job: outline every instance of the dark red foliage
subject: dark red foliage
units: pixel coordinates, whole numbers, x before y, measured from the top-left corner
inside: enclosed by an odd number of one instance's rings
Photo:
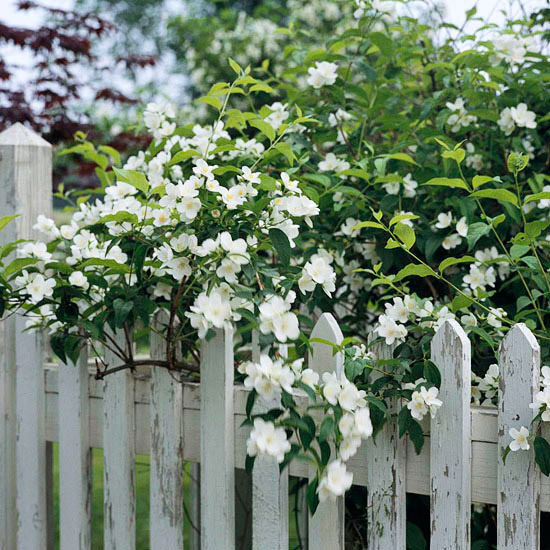
[[[114,31],[113,25],[105,19],[93,13],[80,13],[76,11],[42,6],[38,1],[22,0],[18,2],[18,10],[40,9],[45,13],[44,24],[37,29],[19,28],[0,23],[0,52],[9,44],[32,54],[32,71],[23,86],[16,87],[14,77],[17,68],[5,56],[0,53],[0,130],[16,122],[27,123],[53,144],[71,141],[75,131],[80,130],[94,134],[88,119],[73,107],[83,96],[83,91],[92,89],[95,99],[121,104],[133,104],[136,100],[118,90],[106,87],[102,84],[94,86],[94,81],[105,82],[99,77],[107,70],[131,70],[155,64],[155,57],[148,55],[135,55],[118,58],[107,69],[105,60],[98,58],[94,51],[94,46]]]

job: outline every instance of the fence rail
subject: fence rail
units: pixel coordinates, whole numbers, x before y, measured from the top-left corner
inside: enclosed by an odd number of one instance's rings
[[[0,550],[46,550],[51,548],[51,442],[59,442],[61,550],[89,550],[91,546],[91,448],[104,448],[104,550],[135,550],[135,523],[134,454],[151,455],[150,502],[151,550],[180,550],[183,546],[183,460],[200,463],[200,548],[204,550],[232,550],[235,546],[235,467],[244,468],[248,430],[239,426],[244,419],[247,390],[234,384],[233,329],[217,330],[214,338],[201,346],[201,384],[178,382],[158,366],[147,372],[120,371],[101,381],[95,380],[84,353],[75,365],[46,365],[41,335],[24,332],[24,318],[16,316],[1,322],[0,419]],[[470,407],[470,342],[456,321],[446,321],[432,340],[432,359],[441,370],[443,406],[432,424],[423,423],[428,440],[418,456],[409,442],[398,437],[395,421],[387,424],[374,442],[369,439],[349,462],[355,483],[369,488],[369,549],[405,550],[405,492],[431,495],[431,548],[467,550],[470,544],[470,502],[498,504],[498,549],[538,549],[540,510],[550,511],[550,482],[534,466],[533,451],[510,454],[505,465],[501,459],[510,427],[528,426],[534,413],[529,407],[539,386],[540,350],[527,326],[518,323],[503,340],[499,356],[501,373],[498,410]],[[0,201],[0,214],[22,214],[17,224],[1,239],[32,238],[31,222],[49,203],[37,202],[35,197],[52,197],[48,145],[18,124],[0,135],[0,193],[11,200]],[[290,472],[279,473],[275,465],[258,459],[252,485],[252,546],[254,550],[288,549],[288,474],[306,479],[310,473],[302,462],[291,463]],[[310,550],[343,550],[345,526],[343,498],[333,503],[324,503],[308,522]],[[342,357],[318,342],[308,362],[319,373],[342,369]],[[337,343],[343,336],[334,318],[323,313],[314,329],[314,335]],[[380,359],[391,356],[392,348],[378,343],[375,352]],[[157,335],[150,344],[153,357],[165,346]],[[251,353],[260,354],[256,343]]]

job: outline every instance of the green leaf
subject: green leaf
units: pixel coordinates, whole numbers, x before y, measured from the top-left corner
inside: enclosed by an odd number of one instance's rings
[[[541,471],[545,476],[550,476],[550,446],[548,442],[544,438],[540,436],[536,436],[534,440],[535,460]]]
[[[275,145],[275,149],[285,156],[289,162],[290,166],[293,166],[294,161],[296,158],[291,146],[288,143],[284,142],[280,142]]]
[[[438,177],[430,179],[427,183],[422,184],[428,186],[440,186],[463,189],[468,191],[469,190],[467,185],[462,179],[452,178]]]
[[[120,298],[118,298],[113,301],[113,306],[115,317],[115,326],[118,328],[122,328],[123,325],[134,306],[133,302],[124,300]]]
[[[8,276],[23,269],[28,266],[35,264],[39,261],[37,258],[16,258],[5,268],[4,273],[5,276]]]
[[[114,167],[113,169],[116,175],[118,180],[125,182],[133,186],[139,190],[146,194],[149,189],[149,184],[144,174],[136,170],[121,169]]]
[[[410,250],[414,244],[416,239],[415,233],[413,229],[409,226],[402,223],[398,223],[394,228],[394,233],[404,244],[407,249]]]
[[[318,484],[318,478],[317,476],[308,484],[306,492],[306,498],[308,506],[309,511],[311,515],[314,515],[319,503],[319,500],[317,492]]]
[[[494,177],[479,175],[475,175],[477,176],[474,176],[472,181],[473,189],[476,189],[481,186],[491,181],[493,181]]]
[[[524,203],[532,202],[533,201],[546,200],[550,199],[550,192],[546,191],[545,192],[541,192],[534,194],[529,195],[525,198]]]
[[[0,231],[4,229],[12,220],[16,219],[20,215],[12,215],[8,216],[4,216],[0,218]]]
[[[272,243],[277,252],[278,256],[280,260],[284,265],[288,265],[290,263],[291,249],[289,240],[286,234],[282,230],[275,228],[269,229],[269,235]]]
[[[512,152],[514,153],[510,153],[507,159],[507,167],[510,172],[516,174],[522,171],[527,165],[529,161],[529,156],[526,154],[518,153]]]
[[[222,109],[222,103],[221,101],[218,97],[210,95],[208,96],[204,96],[197,99],[196,101],[201,103],[205,103],[213,107],[219,111]]]
[[[371,32],[368,36],[372,44],[376,45],[379,49],[382,54],[386,56],[390,56],[393,50],[393,40],[388,36],[380,32]]]
[[[242,71],[242,69],[239,64],[230,57],[228,57],[228,62],[230,66],[237,75],[240,75]]]
[[[510,251],[510,256],[514,259],[518,259],[522,257],[524,255],[530,250],[530,246],[526,245],[519,245],[515,244],[511,246]]]
[[[390,227],[399,222],[406,220],[418,219],[419,217],[418,215],[410,214],[400,214],[395,216],[391,219],[389,223]]]
[[[491,227],[487,224],[482,222],[476,222],[469,225],[468,228],[468,233],[466,239],[468,243],[469,249],[471,251],[479,239],[489,233]]]
[[[321,425],[319,434],[318,438],[320,442],[325,441],[328,439],[334,430],[335,425],[334,416],[327,416],[323,421]]]
[[[263,190],[270,191],[275,191],[277,188],[277,183],[275,179],[270,176],[261,173],[260,178],[261,182],[258,187]]]
[[[508,202],[516,206],[519,206],[517,196],[507,190],[503,189],[483,189],[471,193],[471,196],[474,197],[494,199],[499,201]]]
[[[431,384],[439,388],[441,384],[441,376],[440,372],[438,368],[432,361],[426,360],[424,363],[423,371],[423,375],[426,380]]]
[[[266,136],[272,142],[275,138],[275,131],[272,126],[268,123],[261,119],[248,120],[249,125],[256,128]]]
[[[418,165],[414,159],[409,155],[405,153],[394,153],[392,154],[386,155],[386,158],[391,159],[403,161],[414,165],[419,166]]]
[[[451,257],[444,260],[440,263],[439,267],[439,271],[442,272],[447,268],[453,265],[463,263],[467,263],[474,262],[477,260],[471,256],[464,256],[460,258]]]
[[[410,439],[414,446],[416,453],[418,454],[420,453],[424,443],[424,436],[422,428],[420,424],[415,420],[411,418],[411,422],[409,423],[408,430],[409,435]]]
[[[369,228],[384,229],[383,225],[379,223],[371,221],[365,221],[357,224],[351,229],[356,230],[367,227]]]
[[[168,163],[168,166],[173,166],[171,165],[177,164],[186,160],[194,156],[200,156],[200,155],[197,151],[190,149],[191,150],[181,151],[177,152],[171,159]]]
[[[459,164],[464,160],[465,156],[466,153],[464,149],[460,148],[452,151],[446,151],[442,152],[442,157],[446,159],[452,159],[456,161],[458,165]]]
[[[392,281],[396,282],[411,276],[425,277],[428,276],[436,276],[436,274],[429,266],[422,264],[409,264],[400,270]]]
[[[98,150],[107,154],[112,158],[114,163],[119,166],[121,165],[121,161],[119,152],[117,150],[110,146],[106,145],[100,145],[99,147],[98,145]]]

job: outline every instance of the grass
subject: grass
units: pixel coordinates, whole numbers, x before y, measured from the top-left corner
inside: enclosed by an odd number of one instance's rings
[[[136,514],[136,549],[141,550],[149,550],[149,456],[143,455],[137,455],[135,461]],[[97,550],[103,550],[104,546],[103,535],[104,520],[103,515],[103,453],[101,449],[92,449],[92,465],[93,469],[92,478],[93,483],[92,498],[92,549]],[[59,548],[59,475],[58,444],[54,444],[54,459],[53,463],[54,485],[55,549]],[[188,507],[190,496],[189,485],[190,479],[189,474],[189,464],[185,462],[184,467],[184,498]],[[189,522],[185,520],[184,533],[184,538],[186,546],[189,538],[190,527]]]
[[[150,467],[149,456],[145,455],[137,455],[135,461],[136,513],[136,550],[149,550],[149,471]],[[103,534],[104,521],[103,516],[103,453],[101,449],[92,449],[92,480],[93,484],[92,497],[92,549],[97,550],[104,550]],[[58,446],[56,442],[53,446],[54,503],[55,539],[55,549],[59,549],[59,474]],[[291,494],[290,501],[289,532],[289,548],[296,548],[298,544],[295,526],[295,517],[293,511],[294,500]],[[189,489],[190,479],[190,463],[184,463],[184,501],[188,510],[190,505],[190,493]],[[189,521],[184,517],[184,544],[187,549],[191,528]]]

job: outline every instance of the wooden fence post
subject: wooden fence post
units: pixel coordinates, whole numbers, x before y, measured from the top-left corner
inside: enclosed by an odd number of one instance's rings
[[[233,550],[235,546],[234,483],[235,479],[234,462],[234,387],[233,327],[228,326],[222,329],[216,329],[214,337],[208,341],[202,341],[201,348],[200,420],[201,424],[201,550]]]
[[[59,450],[60,550],[91,550],[91,494],[92,482],[91,451],[89,441],[89,378],[87,350],[83,350],[76,364],[60,364],[58,376],[58,413],[62,428],[59,432]]]
[[[175,379],[176,374],[161,367],[152,367],[151,388],[151,449],[150,472],[150,550],[181,550],[183,545],[183,384]],[[168,323],[167,311],[163,310],[157,314],[152,329],[158,331],[151,334],[151,358],[162,359],[166,354],[166,342],[162,335],[163,329]]]
[[[279,472],[279,466],[275,460],[258,457],[255,462],[252,474],[252,498],[253,506],[252,546],[253,550],[288,550],[288,518],[289,514],[288,501],[288,467],[283,472]],[[254,413],[266,412],[272,408],[280,407],[280,399],[274,399],[271,403],[260,397],[256,403]],[[252,343],[252,360],[258,362],[260,359],[260,349],[257,332],[254,332]]]
[[[328,501],[319,504],[315,514],[308,520],[308,547],[313,550],[344,550],[345,520],[345,506],[344,497],[338,497],[335,502]],[[308,358],[308,366],[320,374],[335,371],[339,376],[343,375],[343,355],[340,351],[334,355],[332,347],[322,343],[312,343],[312,351]],[[320,338],[338,344],[342,343],[343,335],[334,317],[329,313],[323,313],[319,318],[311,334],[311,338]]]
[[[406,438],[400,438],[396,420],[389,420],[381,429],[376,437],[376,444],[371,437],[365,442],[367,451],[368,527],[368,550],[406,550]],[[377,359],[388,359],[392,358],[395,345],[390,346],[381,341],[370,348]],[[397,414],[401,406],[401,400],[393,398],[389,406],[390,412]]]
[[[471,470],[471,415],[470,411],[471,391],[471,347],[469,339],[458,323],[453,320],[447,320],[438,330],[431,344],[431,358],[441,372],[441,384],[439,396],[443,403],[442,407],[431,421],[430,436],[431,518],[431,547],[440,549],[470,550]]]
[[[18,332],[24,328],[25,320],[16,316],[1,322],[0,409],[0,518],[0,549],[5,550],[14,550],[17,538],[24,547],[46,548],[46,524],[47,520],[45,480],[46,476],[46,445],[44,437],[44,403],[41,335]],[[52,172],[51,163],[52,153],[50,144],[32,131],[18,123],[0,133],[0,216],[19,214],[18,218],[7,226],[0,234],[0,244],[19,239],[44,238],[32,229],[39,214],[50,215],[52,208]],[[21,403],[16,413],[18,395],[23,399],[29,399],[30,403]],[[19,441],[16,445],[16,430],[19,435]]]
[[[103,436],[104,458],[104,544],[105,550],[135,550],[135,519],[135,455],[134,451],[135,431],[134,377],[130,370],[126,369],[106,376],[104,382],[104,415]],[[105,362],[112,367],[117,366],[121,361],[113,352],[105,350]],[[125,342],[121,330],[114,337],[120,346],[124,346]]]
[[[535,338],[527,326],[521,323],[515,325],[509,332],[501,344],[499,352],[499,366],[500,370],[499,383],[497,516],[497,542],[499,550],[538,550],[540,542],[539,529],[540,471],[535,463],[533,446],[527,451],[510,452],[504,464],[502,457],[511,440],[509,433],[510,428],[519,429],[522,425],[530,429],[530,423],[538,412],[529,407],[539,389],[540,371],[540,348]]]

